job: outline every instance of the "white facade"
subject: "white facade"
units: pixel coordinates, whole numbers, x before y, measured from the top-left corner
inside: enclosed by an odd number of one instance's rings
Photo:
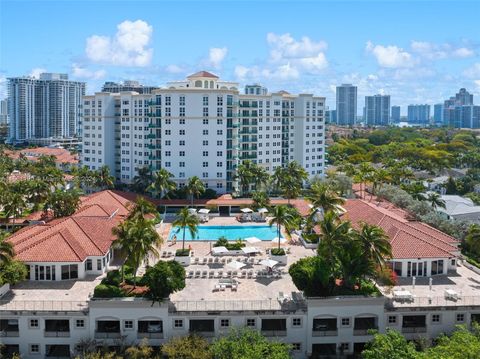
[[[237,83],[220,81],[217,76],[204,72],[200,72],[189,77],[184,81],[168,83],[166,87],[143,95],[133,92],[122,92],[118,94],[102,93],[84,97],[84,117],[82,163],[94,170],[106,164],[119,181],[130,184],[140,168],[147,167],[153,171],[164,167],[174,175],[173,179],[182,187],[189,177],[197,176],[210,188],[220,193],[236,191],[237,187],[234,177],[236,165],[247,159],[262,165],[271,173],[275,168],[294,160],[304,167],[310,175],[324,175],[324,118],[325,98],[304,94],[294,96],[284,92],[262,95],[240,95]]]

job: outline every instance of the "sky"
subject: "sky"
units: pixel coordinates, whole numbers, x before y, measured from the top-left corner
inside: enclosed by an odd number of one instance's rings
[[[37,76],[42,72],[68,73],[70,78],[87,82],[87,95],[100,90],[104,81],[137,80],[147,85],[164,85],[167,81],[184,79],[188,75],[199,70],[208,70],[229,81],[238,81],[242,87],[249,83],[261,83],[271,91],[285,90],[292,93],[311,93],[326,97],[330,108],[335,108],[335,86],[350,82],[358,87],[358,108],[360,114],[365,95],[391,94],[391,105],[402,105],[402,114],[406,114],[407,104],[438,103],[453,95],[463,86],[475,95],[474,102],[480,105],[480,1],[389,1],[288,1],[284,0],[244,1],[224,0],[158,1],[46,1],[0,0],[0,98],[6,96],[6,78],[26,75]]]

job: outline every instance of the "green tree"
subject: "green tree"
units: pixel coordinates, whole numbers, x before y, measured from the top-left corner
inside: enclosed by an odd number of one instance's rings
[[[138,196],[133,204],[129,204],[129,214],[126,219],[131,219],[136,220],[145,218],[149,216],[158,217],[158,212],[154,204],[142,196]]]
[[[394,330],[388,329],[385,334],[374,334],[373,340],[366,344],[366,348],[362,351],[362,358],[367,359],[414,359],[418,358],[418,353],[415,349],[415,345],[411,342],[409,342],[398,332]]]
[[[3,196],[2,194],[3,210],[8,223],[8,218],[13,218],[13,226],[15,226],[15,222],[18,217],[22,215],[23,211],[26,209],[27,205],[26,200],[26,196],[21,192],[13,188],[7,191]]]
[[[225,336],[219,338],[214,341],[211,346],[211,351],[215,359],[257,359],[261,358],[276,359],[290,359],[290,346],[287,344],[275,341],[268,340],[257,331],[249,329],[233,329]]]
[[[152,267],[148,268],[144,276],[144,282],[149,288],[147,295],[153,302],[152,305],[156,302],[161,302],[171,294],[183,289],[185,286],[185,270],[181,264],[175,261],[160,261]]]
[[[125,358],[128,359],[150,359],[154,357],[154,351],[152,347],[148,345],[148,339],[144,337],[138,346],[132,346],[128,347],[125,351]]]
[[[72,190],[66,191],[58,189],[49,195],[47,200],[44,205],[44,211],[47,212],[49,210],[53,211],[54,218],[64,217],[72,215],[78,208],[80,204],[80,194],[78,190]]]
[[[0,264],[3,263],[7,263],[14,259],[15,253],[13,246],[11,242],[7,241],[8,234],[2,231],[1,233],[0,231]]]
[[[322,182],[314,182],[311,186],[306,198],[313,206],[312,211],[316,211],[320,207],[325,214],[328,211],[332,211],[341,212],[341,205],[343,205],[345,201],[327,184]]]
[[[198,176],[194,176],[190,178],[189,178],[185,187],[187,195],[191,198],[191,206],[193,207],[194,196],[198,198],[201,194],[205,192],[205,187],[203,183]]]
[[[249,192],[250,185],[254,182],[255,176],[254,169],[254,165],[252,161],[248,160],[245,160],[237,166],[236,171],[235,178],[239,181],[240,185],[240,192],[243,196]]]
[[[453,359],[478,358],[480,353],[480,328],[477,323],[473,323],[473,330],[469,331],[465,326],[458,326],[451,336],[443,335],[436,339],[436,344],[430,348],[422,355],[418,358],[431,359]]]
[[[377,226],[366,223],[362,223],[360,230],[355,233],[355,238],[359,241],[363,251],[363,255],[373,262],[374,265],[378,267],[383,267],[388,259],[392,258],[392,250],[389,238],[382,228]]]
[[[27,202],[33,204],[32,211],[37,211],[43,203],[47,200],[51,190],[47,183],[37,179],[31,179],[26,182],[26,187],[25,194],[27,198]]]
[[[180,337],[179,336],[171,338],[168,342],[162,345],[162,354],[171,359],[213,359],[213,355],[211,353],[209,349],[209,345],[208,341],[204,338],[193,334],[188,336]]]
[[[190,212],[186,206],[178,212],[175,221],[171,224],[175,227],[178,227],[183,230],[182,247],[182,253],[186,252],[185,251],[185,232],[187,227],[193,239],[197,233],[197,229],[199,222],[198,217],[194,214],[190,213]]]
[[[8,262],[0,262],[0,287],[4,283],[15,284],[22,281],[26,279],[27,269],[24,263],[20,261],[16,260],[11,260]]]
[[[94,182],[96,187],[105,188],[113,188],[115,179],[111,174],[108,166],[104,165],[105,166],[102,166],[97,170],[95,174],[95,178]]]
[[[458,192],[457,184],[455,180],[451,177],[450,176],[445,184],[446,194],[451,195],[457,194]]]
[[[446,203],[438,193],[434,192],[429,192],[427,196],[427,200],[431,205],[434,210],[435,210],[438,208],[446,208]]]
[[[168,171],[164,168],[163,168],[153,174],[153,182],[149,185],[147,189],[153,192],[158,195],[162,198],[166,193],[168,198],[168,192],[176,190],[176,183],[172,180],[173,174]]]
[[[473,253],[477,258],[480,257],[480,225],[476,224],[471,224],[468,230],[467,234],[465,238],[465,243],[469,251]]]
[[[327,296],[331,294],[331,289],[333,286],[331,282],[334,281],[331,271],[331,269],[323,258],[319,256],[313,256],[311,257],[302,258],[289,266],[289,274],[291,277],[293,282],[298,289],[304,292],[306,296],[314,297],[317,296]]]
[[[152,181],[152,176],[151,172],[149,168],[145,166],[138,169],[137,174],[133,179],[131,187],[132,187],[132,190],[136,192],[141,194],[145,194],[147,188],[148,188]]]
[[[270,227],[276,224],[277,228],[278,245],[278,249],[280,249],[281,226],[287,227],[294,218],[292,215],[292,213],[287,206],[283,205],[278,205],[273,208],[270,213],[271,217],[269,223]]]
[[[252,207],[255,211],[261,208],[266,208],[270,206],[270,199],[266,192],[256,191],[252,193],[252,199],[253,203]]]

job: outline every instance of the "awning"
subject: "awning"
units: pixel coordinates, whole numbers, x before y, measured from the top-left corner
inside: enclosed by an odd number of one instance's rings
[[[213,247],[212,249],[212,253],[217,254],[224,253],[228,252],[228,249],[226,247],[222,246],[217,246],[219,247]]]
[[[256,253],[260,252],[260,250],[254,247],[243,247],[242,250],[243,253],[247,254]]]
[[[242,207],[241,212],[246,213],[252,213],[253,211],[252,209],[248,208],[243,208]]]
[[[252,244],[253,243],[257,243],[262,241],[259,238],[255,237],[247,237],[249,238],[245,238],[245,241]]]
[[[211,211],[209,209],[203,208],[199,210],[198,209],[198,213],[203,214],[207,214]]]
[[[259,264],[264,265],[271,268],[278,264],[280,262],[270,259],[265,259],[259,262],[261,263]]]
[[[226,266],[235,270],[238,270],[246,266],[246,264],[241,262],[235,261],[234,261],[227,263],[227,265]]]
[[[261,208],[257,210],[259,211],[257,212],[262,213],[268,213],[268,209],[266,208]]]
[[[276,237],[270,241],[273,243],[279,244],[278,243],[280,242],[282,244],[287,242],[287,239],[283,237],[279,238],[280,237]]]

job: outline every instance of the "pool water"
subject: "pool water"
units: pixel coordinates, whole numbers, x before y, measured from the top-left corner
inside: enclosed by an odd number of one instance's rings
[[[277,237],[277,226],[263,226],[198,226],[197,231],[196,238],[192,238],[188,228],[185,230],[185,240],[191,241],[194,240],[217,240],[222,236],[227,238],[227,240],[236,240],[240,238],[243,239],[250,237],[256,237],[263,241],[269,241],[276,237]],[[170,241],[175,233],[177,237],[177,241],[181,241],[183,237],[183,230],[179,227],[173,227],[170,232],[169,237]]]

